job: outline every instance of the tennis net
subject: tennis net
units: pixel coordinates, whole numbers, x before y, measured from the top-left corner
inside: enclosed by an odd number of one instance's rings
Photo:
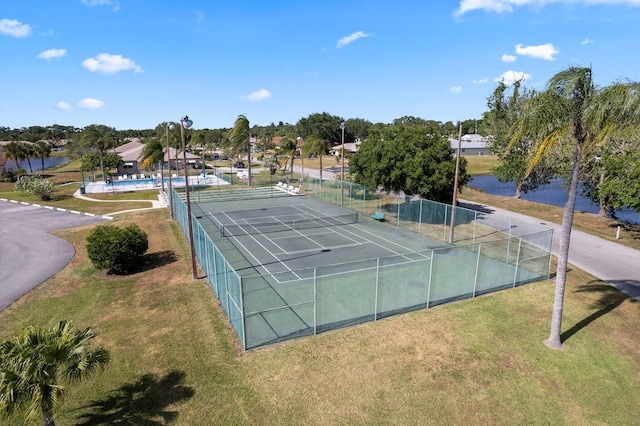
[[[221,235],[224,237],[230,237],[255,234],[262,234],[292,230],[300,230],[354,224],[358,222],[358,212],[350,213],[331,216],[282,220],[274,222],[266,222],[246,224],[229,224],[221,226]]]

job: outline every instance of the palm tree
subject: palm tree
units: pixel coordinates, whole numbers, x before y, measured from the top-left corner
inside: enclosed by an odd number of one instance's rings
[[[10,142],[4,146],[3,151],[5,156],[7,160],[14,160],[16,164],[16,172],[20,167],[19,163],[23,158],[23,151],[20,143],[16,142]]]
[[[27,160],[31,175],[33,173],[32,168],[31,162],[29,157],[34,153],[34,149],[32,143],[18,142],[11,142],[4,147],[5,156],[9,159],[14,159],[16,163],[16,169],[20,169],[20,161]]]
[[[103,367],[109,360],[109,352],[101,347],[94,350],[88,349],[96,334],[89,328],[80,331],[65,321],[61,321],[53,328],[42,328],[28,327],[19,335],[0,344],[0,412],[7,414],[21,407],[27,407],[27,421],[34,418],[41,412],[43,416],[45,426],[54,426],[53,412],[61,403],[66,391],[62,380],[73,382],[86,378],[97,369]]]
[[[163,143],[157,138],[153,137],[145,143],[143,148],[139,159],[144,169],[148,164],[157,164],[162,162],[164,158]]]
[[[23,153],[22,156],[23,159],[26,159],[29,167],[30,174],[33,174],[32,164],[31,163],[30,158],[35,155],[35,148],[34,144],[29,142],[30,143],[24,142],[26,143],[20,143],[21,149]]]
[[[234,155],[240,155],[246,148],[248,159],[248,185],[252,186],[250,144],[250,135],[249,120],[243,115],[239,115],[236,120],[233,127],[230,132],[229,137],[229,145]]]
[[[320,137],[313,134],[305,137],[305,142],[302,148],[302,158],[307,157],[315,155],[319,158],[320,178],[320,187],[322,187],[322,158],[325,152],[326,148],[326,142]]]
[[[104,150],[110,139],[111,128],[110,130],[107,126],[91,125],[84,128],[81,138],[82,143],[86,146],[94,148],[99,154],[102,177],[105,178],[103,155]]]
[[[297,149],[297,145],[295,140],[290,137],[285,137],[280,140],[279,147],[279,151],[284,157],[280,164],[281,168],[283,165],[284,167],[283,171],[286,172],[286,163],[290,160],[292,165],[290,166],[292,175],[293,175],[293,169],[294,161]]]
[[[526,105],[522,115],[516,122],[512,143],[529,137],[534,144],[535,154],[528,167],[529,171],[552,151],[553,147],[560,144],[572,146],[573,158],[568,189],[568,198],[563,211],[557,269],[555,295],[550,334],[546,344],[553,348],[562,348],[561,325],[571,231],[578,188],[580,165],[583,158],[594,154],[596,149],[601,146],[617,131],[630,123],[637,122],[640,111],[639,102],[640,84],[630,82],[618,82],[601,89],[595,88],[591,67],[570,67],[553,76],[549,81],[545,90],[532,98]]]
[[[41,160],[41,171],[44,172],[44,158],[48,158],[52,151],[52,147],[48,142],[42,141],[37,141],[34,147],[34,152]]]

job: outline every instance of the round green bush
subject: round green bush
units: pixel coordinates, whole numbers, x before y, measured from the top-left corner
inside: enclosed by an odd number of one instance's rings
[[[148,249],[148,239],[147,234],[134,224],[128,226],[123,228],[112,225],[100,225],[95,228],[87,238],[87,247],[88,257],[96,268],[115,274],[127,274],[135,270],[141,262],[143,256]]]

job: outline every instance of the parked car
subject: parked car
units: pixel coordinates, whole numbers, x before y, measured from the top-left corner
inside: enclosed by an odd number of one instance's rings
[[[237,168],[241,168],[241,169],[245,168],[245,166],[244,162],[240,161],[238,161],[234,163],[234,167]]]

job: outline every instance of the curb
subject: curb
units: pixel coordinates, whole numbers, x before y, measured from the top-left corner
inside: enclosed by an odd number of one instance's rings
[[[60,208],[49,206],[45,206],[38,204],[34,203],[20,202],[15,200],[11,200],[3,198],[0,198],[0,201],[3,201],[11,203],[24,205],[37,207],[64,212],[67,212],[75,214],[88,216],[93,217],[101,217],[104,219],[111,220],[115,219],[113,217],[106,215],[99,215],[71,210]]]

